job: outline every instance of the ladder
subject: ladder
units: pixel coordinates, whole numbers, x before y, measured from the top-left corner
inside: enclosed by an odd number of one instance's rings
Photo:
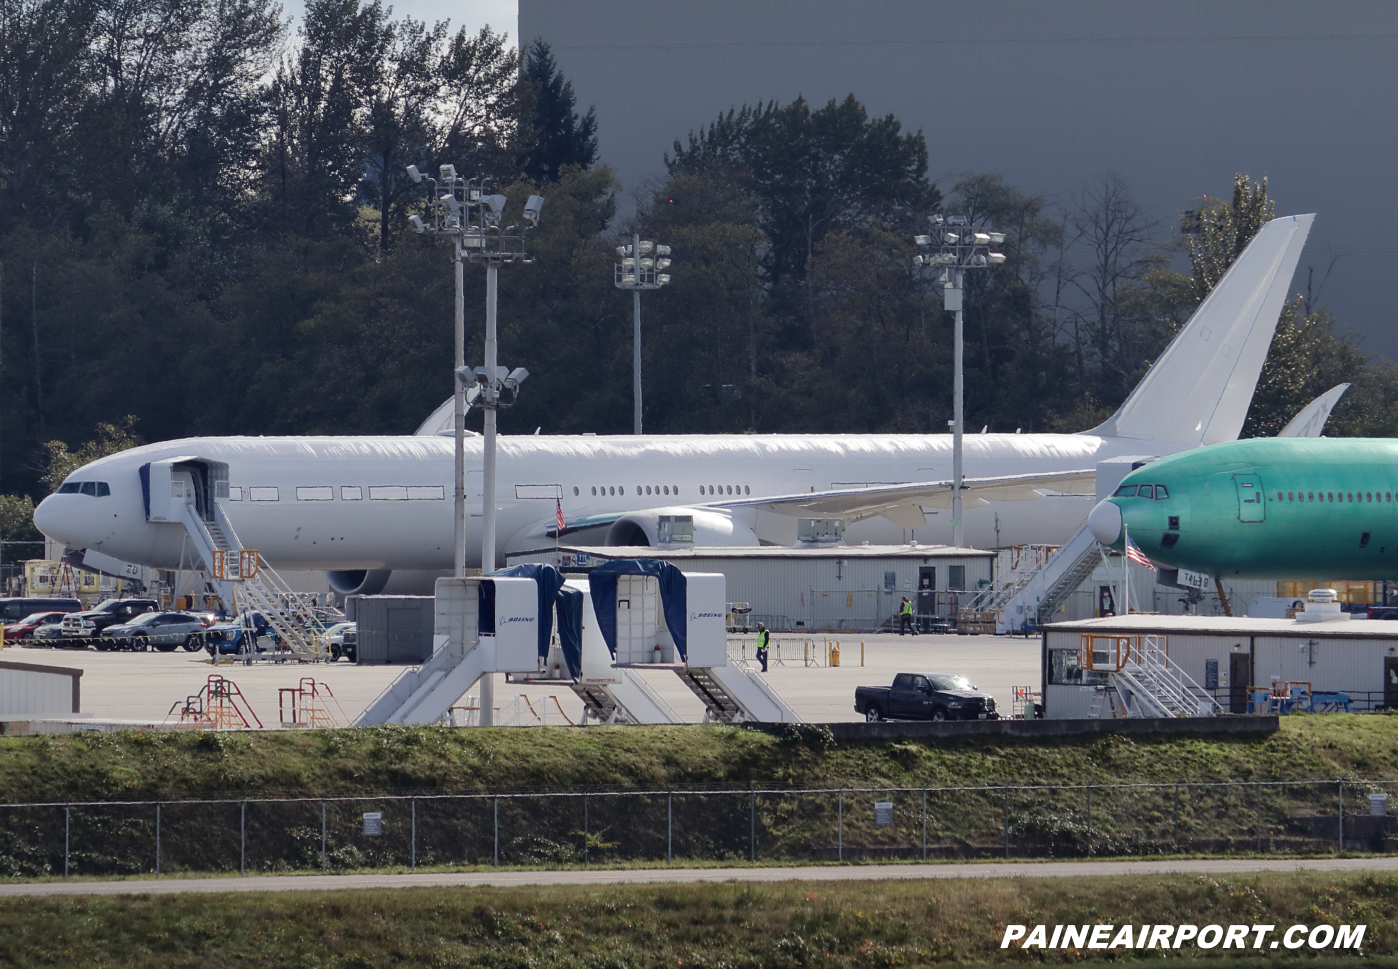
[[[1146,636],[1131,650],[1128,658],[1117,671],[1110,674],[1110,682],[1121,697],[1127,716],[1170,717],[1214,716],[1222,713],[1222,707],[1212,696],[1176,665],[1171,665],[1165,650],[1155,636]]]
[[[676,671],[682,681],[705,705],[704,723],[715,722],[730,724],[741,722],[746,718],[738,704],[723,686],[714,676],[710,668],[696,667],[685,667]]]
[[[305,595],[295,592],[259,554],[255,573],[245,577],[236,577],[236,568],[221,578],[214,575],[215,552],[221,552],[230,566],[238,563],[244,549],[220,502],[212,502],[212,520],[206,520],[197,510],[192,498],[183,504],[180,517],[224,603],[236,613],[255,611],[261,614],[282,643],[277,658],[294,658],[301,661],[321,661],[329,658],[329,647],[325,625],[317,618],[312,604]]]

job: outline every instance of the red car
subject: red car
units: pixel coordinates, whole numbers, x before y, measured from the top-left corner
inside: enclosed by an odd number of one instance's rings
[[[4,637],[7,642],[20,640],[31,637],[38,628],[45,626],[58,625],[67,613],[61,612],[38,612],[28,616],[18,622],[6,624],[3,628]]]

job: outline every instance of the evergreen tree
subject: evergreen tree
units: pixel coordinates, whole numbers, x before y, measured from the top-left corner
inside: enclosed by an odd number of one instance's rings
[[[597,146],[595,109],[591,106],[583,117],[576,112],[576,99],[571,82],[565,79],[558,69],[549,44],[536,39],[527,52],[523,76],[535,86],[532,128],[536,142],[524,165],[525,176],[539,184],[556,182],[565,166],[591,167],[596,162]]]

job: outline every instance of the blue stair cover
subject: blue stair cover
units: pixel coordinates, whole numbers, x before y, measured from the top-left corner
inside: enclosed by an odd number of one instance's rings
[[[610,652],[615,656],[617,637],[616,619],[617,577],[621,575],[649,575],[657,577],[662,608],[670,634],[681,658],[687,660],[687,604],[686,581],[682,572],[668,561],[649,559],[628,559],[607,562],[593,569],[588,576],[591,594],[599,628]]]

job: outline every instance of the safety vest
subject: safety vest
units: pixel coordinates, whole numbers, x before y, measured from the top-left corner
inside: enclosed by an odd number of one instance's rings
[[[911,601],[905,599],[902,604],[900,611],[900,615],[913,615],[913,607]]]
[[[769,630],[764,629],[758,632],[758,649],[767,649],[769,644],[769,638],[770,634]]]

